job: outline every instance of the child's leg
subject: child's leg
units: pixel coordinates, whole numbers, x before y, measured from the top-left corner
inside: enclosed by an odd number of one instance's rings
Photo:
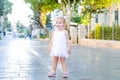
[[[67,72],[66,65],[66,59],[64,57],[60,57],[61,65],[62,65],[63,73],[66,73]]]
[[[53,61],[52,70],[50,74],[49,73],[48,77],[54,77],[56,72],[57,65],[58,61],[59,58],[57,57],[53,57]]]
[[[59,57],[54,57],[53,60],[52,71],[55,72],[56,72],[57,65]]]

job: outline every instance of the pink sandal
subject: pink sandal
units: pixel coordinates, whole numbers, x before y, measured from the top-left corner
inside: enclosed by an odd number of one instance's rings
[[[48,76],[49,77],[55,77],[56,76],[55,72],[51,72]]]
[[[67,72],[64,72],[62,76],[63,78],[67,78],[68,76],[67,77]]]

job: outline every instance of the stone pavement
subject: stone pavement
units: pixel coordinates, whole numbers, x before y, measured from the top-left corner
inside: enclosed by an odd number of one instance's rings
[[[107,49],[99,48],[93,48],[80,46],[76,45],[72,45],[72,52],[67,60],[67,68],[69,73],[69,77],[66,79],[62,78],[62,70],[59,62],[57,70],[57,76],[54,78],[47,78],[48,74],[50,71],[52,63],[52,60],[49,55],[47,51],[48,42],[47,41],[39,40],[26,40],[18,39],[16,40],[6,40],[0,41],[0,80],[120,80],[120,50]]]

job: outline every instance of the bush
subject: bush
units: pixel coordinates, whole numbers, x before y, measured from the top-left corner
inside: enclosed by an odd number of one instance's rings
[[[103,26],[104,30],[104,39],[107,40],[112,40],[112,27],[108,26]]]
[[[90,38],[94,39],[94,38],[98,39],[102,39],[102,26],[99,24],[98,24],[95,29],[95,30],[92,31],[90,35]]]
[[[40,34],[40,38],[44,39],[48,37],[47,36],[43,34]]]
[[[96,27],[95,32],[94,30],[95,33],[94,34],[97,40],[98,39],[102,39],[102,27],[99,23]]]
[[[37,36],[33,36],[34,39],[38,37]]]
[[[114,39],[116,40],[119,40],[120,42],[120,27],[118,26],[117,25],[114,29],[114,37],[115,35]]]
[[[102,38],[106,40],[110,40],[114,39],[115,40],[119,40],[120,42],[120,26],[112,26],[114,27],[108,26],[102,26],[98,24],[96,27],[96,29],[92,31],[92,33],[90,35],[92,39],[96,38],[97,39],[102,39]]]

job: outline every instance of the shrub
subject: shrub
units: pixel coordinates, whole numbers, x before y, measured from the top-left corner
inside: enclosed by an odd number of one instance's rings
[[[95,38],[98,39],[102,39],[102,27],[99,23],[96,27],[95,32],[94,30],[95,34],[94,32],[95,35]]]
[[[40,38],[44,39],[48,37],[47,36],[43,34],[40,34]]]
[[[112,40],[112,27],[108,26],[103,26],[104,28],[104,39],[107,40]]]
[[[109,26],[102,26],[98,24],[96,27],[96,29],[92,31],[92,33],[90,35],[92,39],[94,38],[98,39],[102,39],[102,38],[106,40],[110,40],[114,39],[115,40],[119,40],[120,42],[120,26],[111,26],[113,27]],[[103,34],[103,35],[102,36],[102,34]]]
[[[120,40],[120,26],[116,26],[114,29],[114,39],[116,40]]]

